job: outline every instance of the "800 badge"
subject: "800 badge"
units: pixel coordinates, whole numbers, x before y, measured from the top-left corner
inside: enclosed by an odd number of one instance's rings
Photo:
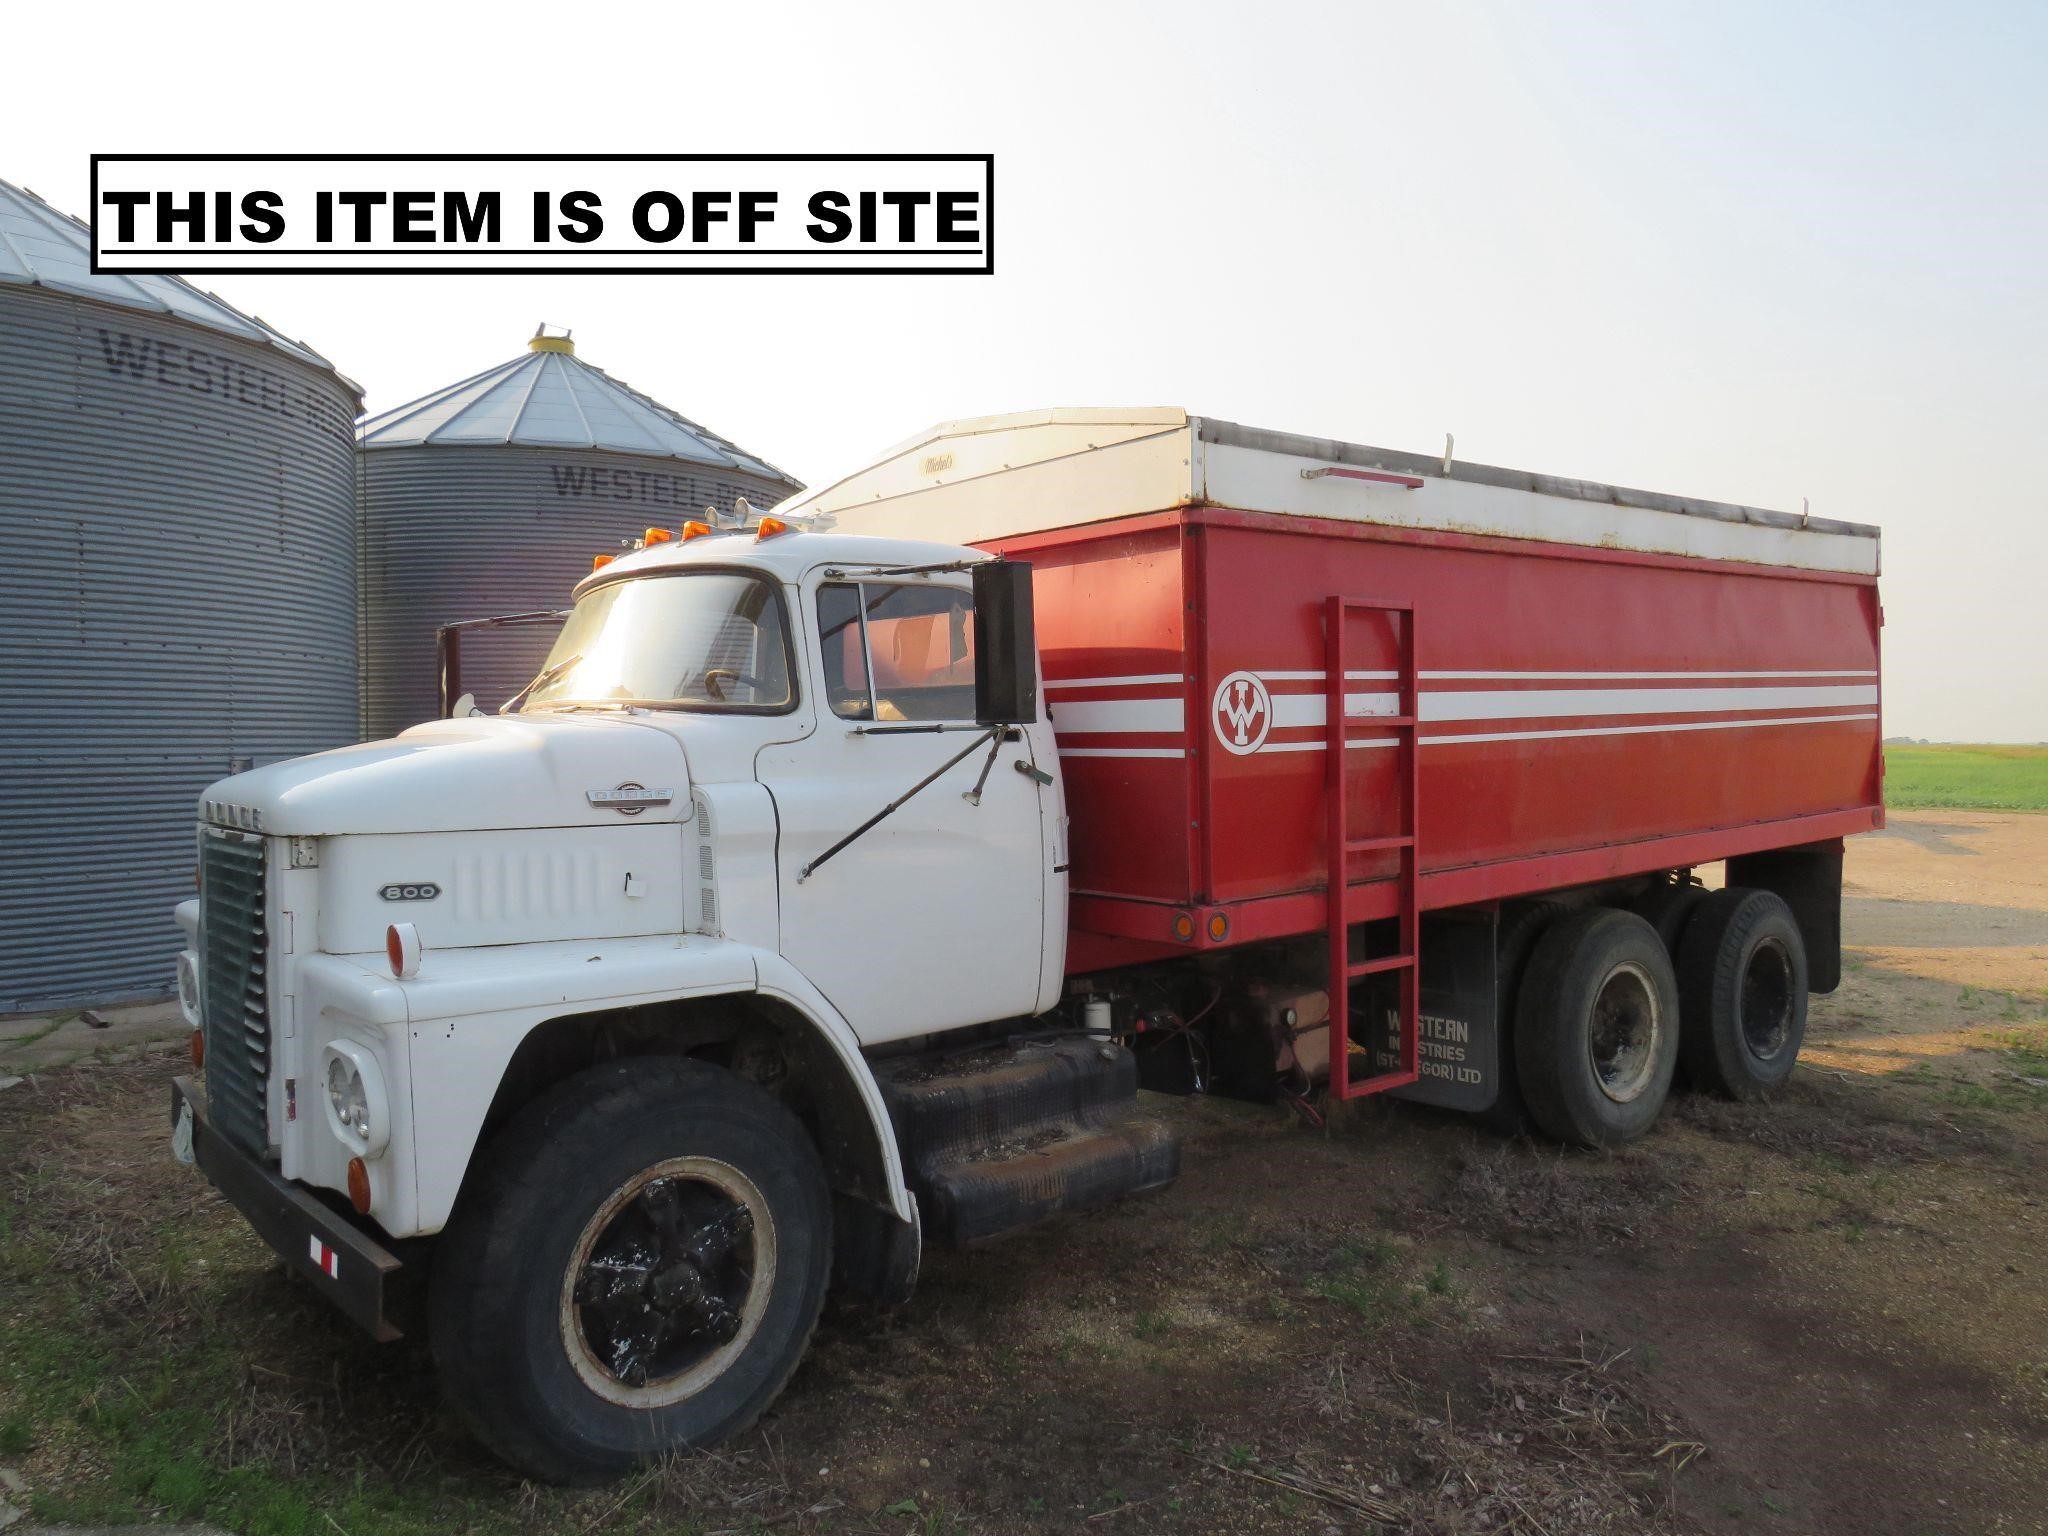
[[[379,892],[383,900],[390,901],[422,901],[436,899],[441,892],[438,884],[430,882],[395,882],[384,885]]]

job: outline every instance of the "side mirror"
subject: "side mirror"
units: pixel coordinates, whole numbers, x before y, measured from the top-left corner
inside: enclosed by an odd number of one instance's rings
[[[1022,562],[999,559],[973,566],[976,721],[983,726],[1033,724],[1038,718],[1038,679],[1031,566]]]

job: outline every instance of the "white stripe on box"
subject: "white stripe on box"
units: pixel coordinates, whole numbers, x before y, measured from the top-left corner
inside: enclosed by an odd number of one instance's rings
[[[1522,719],[1591,718],[1653,714],[1704,714],[1746,710],[1867,706],[1878,703],[1875,685],[1843,686],[1631,689],[1431,690],[1421,696],[1422,719],[1426,722]],[[1326,716],[1324,695],[1317,693],[1272,695],[1272,729],[1323,727]],[[1346,694],[1346,718],[1366,719],[1398,711],[1398,694],[1378,692]]]
[[[1184,702],[1178,696],[1122,700],[1057,702],[1052,705],[1052,719],[1058,734],[1148,733],[1179,735],[1185,728]]]
[[[1712,688],[1560,689],[1477,691],[1436,691],[1423,694],[1422,717],[1425,721],[1543,719],[1664,714],[1701,714],[1748,710],[1811,708],[1874,705],[1878,699],[1875,685]]]
[[[1875,711],[1772,718],[1741,718],[1707,721],[1690,721],[1614,727],[1563,728],[1522,731],[1424,735],[1420,739],[1421,746],[1432,746],[1566,738],[1616,736],[1759,727],[1775,727],[1877,720]],[[1321,751],[1327,748],[1322,738],[1285,741],[1268,741],[1255,750],[1259,753]],[[1346,743],[1351,748],[1396,746],[1398,738],[1387,737]]]
[[[1517,732],[1461,733],[1422,737],[1423,745],[1452,745],[1472,743],[1683,732],[1727,729],[1777,727],[1875,720],[1879,718],[1876,712],[1869,712],[1765,718],[1743,718],[1612,727],[1555,729]]]
[[[1049,679],[1044,683],[1047,689],[1105,688],[1131,686],[1179,685],[1186,681],[1181,673],[1060,679]]]
[[[1119,748],[1075,748],[1061,747],[1058,754],[1063,757],[1082,758],[1176,759],[1185,758],[1185,751],[1180,748],[1155,748],[1141,747]]]
[[[1876,678],[1879,674],[1874,670],[1842,669],[1779,671],[1508,671],[1425,670],[1419,675],[1426,680],[1545,680],[1568,681],[1636,680],[1681,680],[1857,678]]]

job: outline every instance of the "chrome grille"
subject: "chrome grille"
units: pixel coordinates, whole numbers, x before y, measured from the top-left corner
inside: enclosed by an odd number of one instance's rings
[[[270,1039],[265,884],[265,845],[262,839],[209,830],[201,837],[201,1003],[205,1048],[205,1075],[211,1113],[219,1130],[254,1153],[268,1150],[266,1102]]]

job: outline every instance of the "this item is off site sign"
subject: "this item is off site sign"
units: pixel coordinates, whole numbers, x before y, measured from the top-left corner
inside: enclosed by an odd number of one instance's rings
[[[94,268],[102,272],[676,273],[993,273],[994,263],[993,155],[568,156],[93,156]]]

